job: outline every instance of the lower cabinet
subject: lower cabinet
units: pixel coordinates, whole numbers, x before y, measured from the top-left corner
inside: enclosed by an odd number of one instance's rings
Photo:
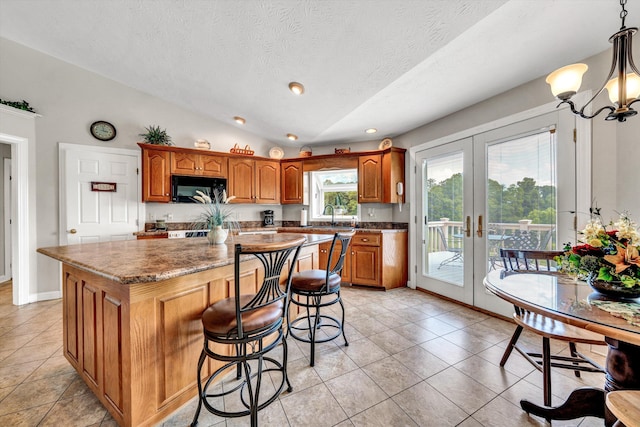
[[[341,277],[343,282],[361,285],[382,287],[388,289],[407,285],[407,269],[408,260],[407,245],[407,232],[391,230],[386,230],[374,232],[357,232],[352,239],[348,249]],[[319,260],[320,268],[325,269],[327,265],[332,242],[327,242],[319,245]],[[341,247],[337,244],[333,252],[332,265],[340,254]]]

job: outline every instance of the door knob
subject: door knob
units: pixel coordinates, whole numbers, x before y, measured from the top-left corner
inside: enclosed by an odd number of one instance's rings
[[[77,232],[77,230],[76,229],[72,229],[67,232],[71,234],[76,234]]]

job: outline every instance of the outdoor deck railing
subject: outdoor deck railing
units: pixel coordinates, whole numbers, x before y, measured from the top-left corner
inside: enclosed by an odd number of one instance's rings
[[[438,221],[432,221],[428,222],[427,247],[428,252],[436,252],[446,250],[442,241],[439,235],[435,230],[436,226],[442,228],[444,235],[447,240],[447,245],[451,248],[460,248],[462,244],[462,239],[453,236],[462,235],[464,231],[464,227],[462,221],[451,221],[447,218],[442,218]],[[516,223],[489,223],[489,227],[484,230],[492,234],[504,236],[505,240],[519,232],[527,231],[533,234],[537,233],[538,241],[542,241],[544,235],[556,226],[553,224],[532,224],[532,221],[528,219],[523,219]],[[555,243],[555,235],[552,235],[545,247],[536,248],[534,249],[549,250],[556,247]],[[471,231],[475,233],[476,229]]]

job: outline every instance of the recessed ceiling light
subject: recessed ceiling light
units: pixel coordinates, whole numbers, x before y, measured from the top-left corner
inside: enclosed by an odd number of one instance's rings
[[[304,87],[301,83],[295,82],[290,82],[288,86],[291,92],[296,95],[302,95],[304,92]]]
[[[370,128],[365,130],[365,133],[370,134],[376,133],[377,131],[377,129],[375,128]]]
[[[293,134],[289,133],[286,136],[289,140],[296,141],[298,138],[299,137]]]
[[[233,118],[235,122],[239,124],[244,125],[246,121],[245,119],[239,116],[234,116]]]

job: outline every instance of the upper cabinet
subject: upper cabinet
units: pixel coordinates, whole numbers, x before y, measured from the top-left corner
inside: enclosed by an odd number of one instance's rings
[[[227,195],[236,197],[230,202],[237,203],[280,204],[280,161],[256,160],[244,158],[229,158],[228,185]]]
[[[169,202],[171,198],[170,189],[170,152],[162,150],[148,149],[143,149],[142,154],[142,202]]]
[[[360,155],[358,163],[358,203],[381,203],[383,199],[382,189],[383,185],[382,168],[382,155],[380,154],[373,155],[361,156]]]
[[[303,161],[282,161],[280,166],[281,170],[281,204],[303,204]]]
[[[180,152],[171,152],[171,173],[179,175],[188,175],[218,177],[226,177],[227,173],[227,157],[210,154],[199,154]]]
[[[285,204],[302,204],[304,195],[303,172],[322,170],[329,168],[349,169],[358,168],[358,203],[395,203],[404,202],[404,181],[405,149],[393,147],[380,151],[372,151],[339,155],[324,155],[305,158],[279,160],[214,152],[205,152],[201,150],[139,143],[142,150],[142,201],[147,202],[171,202],[171,175],[202,176],[227,178],[227,195],[236,197],[232,203]]]
[[[358,203],[395,203],[404,202],[404,198],[405,176],[404,172],[405,158],[405,149],[391,148],[379,154],[365,155],[359,156],[358,167]]]

